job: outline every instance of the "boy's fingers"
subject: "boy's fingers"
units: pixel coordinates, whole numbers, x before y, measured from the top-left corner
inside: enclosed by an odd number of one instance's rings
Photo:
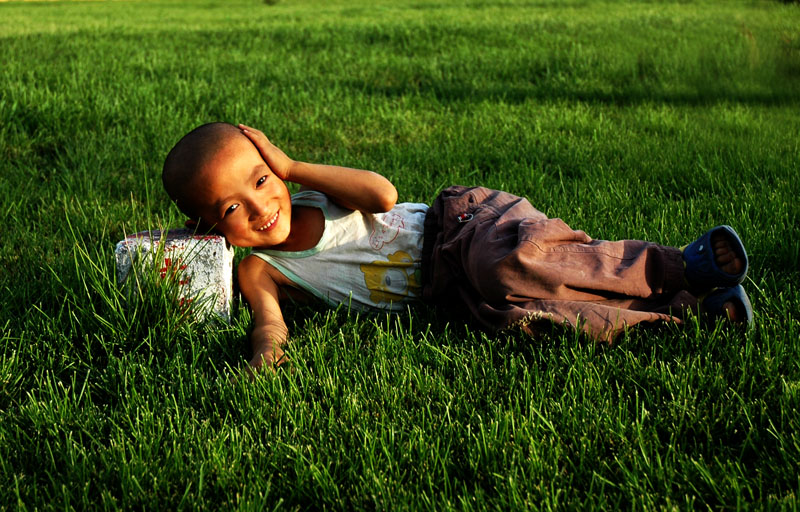
[[[255,128],[253,128],[243,124],[239,124],[238,126],[240,130],[242,130],[245,134],[250,135],[255,135],[253,136],[268,138],[261,131]]]
[[[254,145],[262,152],[268,150],[271,145],[269,140],[263,133],[256,131],[252,131],[244,129],[243,128],[242,133],[249,138]]]
[[[255,129],[240,126],[242,133],[252,140],[257,140],[259,135]]]
[[[290,364],[290,361],[288,357],[285,353],[282,353],[279,358],[275,361],[274,361],[273,365],[276,367],[286,364]]]

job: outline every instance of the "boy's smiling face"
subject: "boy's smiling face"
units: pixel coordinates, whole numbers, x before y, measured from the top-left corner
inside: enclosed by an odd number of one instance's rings
[[[230,139],[198,172],[184,192],[185,199],[205,222],[216,227],[232,245],[242,247],[273,248],[287,241],[291,228],[291,204],[289,192],[284,182],[274,175],[256,148],[244,134]]]

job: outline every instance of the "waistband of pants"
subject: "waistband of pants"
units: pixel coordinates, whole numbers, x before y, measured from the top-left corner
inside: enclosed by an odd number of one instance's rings
[[[422,283],[423,291],[432,281],[432,266],[431,268],[433,250],[438,236],[441,230],[441,224],[437,206],[441,201],[438,196],[432,206],[427,210],[423,226],[423,239],[421,257],[421,267]]]

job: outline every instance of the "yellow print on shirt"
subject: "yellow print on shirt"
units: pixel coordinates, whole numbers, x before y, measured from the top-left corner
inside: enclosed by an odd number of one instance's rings
[[[413,260],[409,254],[403,251],[397,251],[387,257],[388,261],[375,260],[371,263],[360,265],[360,269],[364,273],[365,283],[370,292],[370,300],[377,304],[381,302],[399,302],[410,295],[418,296],[420,292],[420,286]]]

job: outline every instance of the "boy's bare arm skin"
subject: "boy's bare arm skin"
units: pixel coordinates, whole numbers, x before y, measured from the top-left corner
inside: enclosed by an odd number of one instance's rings
[[[390,211],[397,201],[397,191],[389,180],[374,172],[327,165],[306,163],[293,160],[271,143],[265,135],[259,130],[240,124],[239,128],[254,144],[273,173],[282,180],[297,183],[303,187],[321,192],[328,196],[336,203],[347,208],[372,213]]]
[[[285,362],[283,347],[288,335],[288,329],[283,318],[279,302],[279,284],[283,277],[275,274],[273,268],[264,261],[254,256],[248,256],[239,264],[238,275],[241,291],[253,311],[254,321],[254,327],[250,337],[252,346],[253,356],[249,363],[252,368],[259,369],[263,366],[270,368],[277,366]]]

